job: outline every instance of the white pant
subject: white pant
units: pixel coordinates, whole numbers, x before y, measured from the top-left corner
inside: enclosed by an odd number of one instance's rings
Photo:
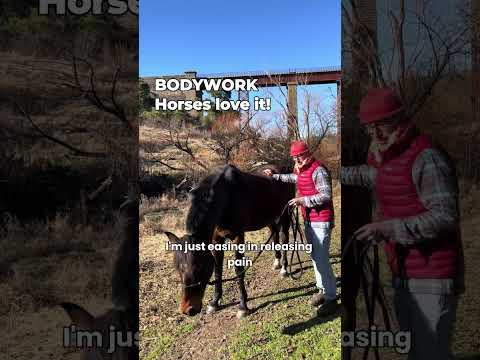
[[[305,225],[305,233],[308,243],[312,244],[312,251],[311,256],[313,264],[317,287],[323,292],[326,300],[332,300],[336,298],[336,279],[331,266],[329,256],[329,251],[332,227],[330,222],[307,222]]]
[[[396,315],[401,331],[411,331],[411,347],[408,356],[408,360],[421,360],[425,359],[448,360],[453,359],[450,349],[450,342],[454,324],[456,310],[457,298],[454,294],[438,294],[416,293],[403,288],[396,288],[394,298]]]

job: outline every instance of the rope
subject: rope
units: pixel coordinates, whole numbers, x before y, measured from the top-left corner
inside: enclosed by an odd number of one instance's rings
[[[354,262],[359,271],[360,284],[363,291],[365,304],[367,312],[369,326],[370,330],[375,323],[375,306],[377,302],[380,306],[382,312],[384,323],[387,330],[391,329],[390,319],[388,309],[386,305],[386,298],[380,283],[379,268],[379,262],[378,243],[375,239],[362,242],[363,246],[361,247],[358,246],[358,241],[353,235],[346,243],[341,255],[341,259],[344,259],[351,246],[353,246]],[[371,345],[369,344],[364,348],[363,360],[367,360]],[[374,353],[376,360],[380,359],[377,347],[374,347]],[[371,289],[369,292],[368,271],[371,276]],[[373,247],[373,263],[368,253]]]
[[[291,253],[290,257],[289,268],[289,275],[292,279],[297,280],[301,278],[304,272],[304,270],[300,256],[298,248],[295,248]],[[292,230],[294,243],[297,243],[297,233],[299,236],[300,240],[302,244],[306,244],[303,232],[300,227],[300,224],[298,210],[296,206],[294,211],[289,208],[289,212],[290,220],[292,226]],[[297,278],[293,274],[292,268],[293,264],[293,258],[296,253],[298,263],[300,266],[300,273]]]

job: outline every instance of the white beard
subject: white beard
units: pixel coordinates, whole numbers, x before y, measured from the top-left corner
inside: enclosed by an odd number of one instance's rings
[[[384,143],[380,143],[378,142],[376,136],[372,137],[372,140],[370,146],[370,152],[374,155],[376,162],[380,163],[382,160],[382,155],[389,147],[395,143],[401,134],[402,130],[405,130],[401,127],[399,127],[389,135],[387,141]]]
[[[303,160],[300,164],[296,163],[294,166],[294,170],[298,171],[297,172],[303,168],[311,159],[311,157],[307,157],[307,158]]]

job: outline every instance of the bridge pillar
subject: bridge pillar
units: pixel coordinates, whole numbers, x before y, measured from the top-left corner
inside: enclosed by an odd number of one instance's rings
[[[341,83],[339,80],[337,83],[337,92],[336,96],[337,96],[336,100],[337,114],[337,151],[339,155],[341,152],[341,125],[342,121],[341,116]]]
[[[241,126],[247,122],[249,117],[249,111],[247,110],[240,110],[239,113],[239,118],[240,123],[239,126]],[[238,93],[238,100],[242,100],[240,101],[247,100],[248,102],[249,98],[249,91],[245,90],[239,90]]]
[[[297,82],[287,83],[288,94],[287,109],[288,111],[287,118],[288,136],[291,141],[296,137],[296,130],[298,126],[298,122],[297,97]]]
[[[202,90],[198,91],[192,90],[187,90],[189,91],[178,92],[182,94],[181,96],[185,98],[185,100],[194,100],[192,101],[202,100],[203,94]],[[189,70],[184,72],[184,74],[183,78],[186,78],[193,79],[197,78],[197,72],[194,70]],[[200,116],[200,111],[194,110],[192,110],[187,113],[191,116],[191,117],[197,121],[199,120]]]

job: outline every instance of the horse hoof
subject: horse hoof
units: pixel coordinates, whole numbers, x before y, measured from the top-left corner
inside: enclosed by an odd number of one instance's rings
[[[248,315],[248,311],[246,310],[238,310],[236,315],[238,319],[240,319],[244,318]]]
[[[272,268],[273,270],[277,270],[281,268],[281,266],[280,261],[276,260],[275,260],[273,265]]]
[[[208,305],[206,309],[206,314],[211,314],[217,311],[218,309],[219,308],[211,305]]]
[[[285,269],[281,269],[280,272],[280,276],[285,278],[286,277],[288,276],[287,270]]]

